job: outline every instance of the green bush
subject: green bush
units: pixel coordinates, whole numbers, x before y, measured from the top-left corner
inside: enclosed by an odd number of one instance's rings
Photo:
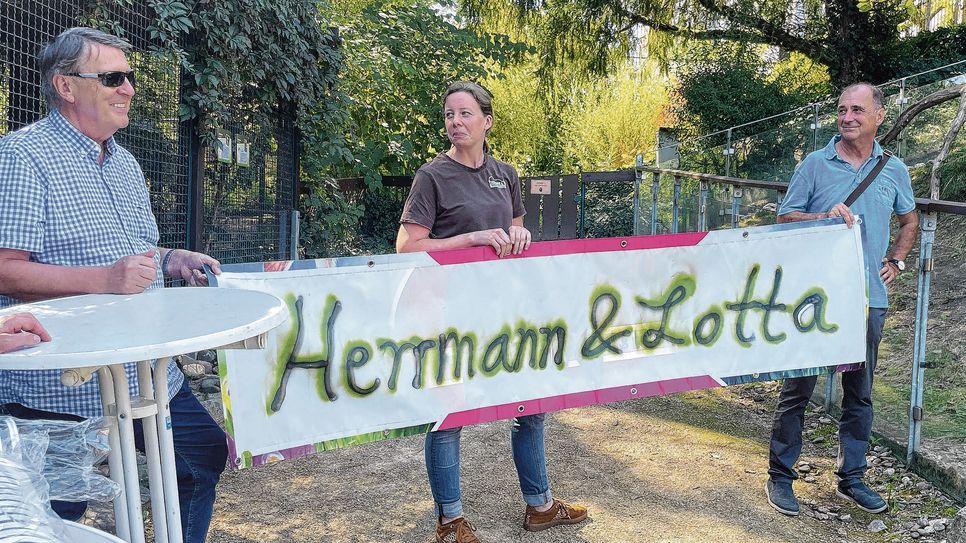
[[[966,201],[966,144],[958,148],[954,148],[946,158],[939,170],[940,182],[940,191],[939,198],[944,200],[961,201]],[[914,194],[918,197],[928,197],[930,193],[929,183],[932,167],[932,163],[926,163],[909,169],[913,183]]]

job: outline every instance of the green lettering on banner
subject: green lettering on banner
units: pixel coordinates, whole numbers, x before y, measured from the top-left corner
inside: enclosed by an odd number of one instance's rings
[[[341,304],[334,295],[328,295],[323,312],[321,335],[325,338],[322,353],[314,355],[303,355],[299,353],[304,337],[303,296],[288,295],[286,299],[294,324],[294,340],[291,332],[283,342],[279,362],[284,361],[281,373],[275,384],[268,407],[269,414],[279,411],[285,398],[288,381],[293,369],[322,369],[317,376],[317,388],[320,398],[326,401],[336,401],[337,395],[332,391],[329,372],[334,348],[334,328],[336,319],[341,311]]]
[[[771,311],[780,311],[784,312],[786,309],[786,304],[776,302],[781,283],[783,274],[782,266],[778,266],[775,270],[772,289],[767,302],[762,306],[764,313],[761,323],[761,332],[766,342],[776,344],[783,342],[788,336],[783,332],[776,334],[771,333],[769,327]]]
[[[754,334],[746,335],[744,325],[747,312],[753,308],[761,308],[760,302],[752,300],[756,282],[760,267],[757,263],[749,272],[742,297],[739,302],[725,304],[727,309],[738,313],[735,325],[735,337],[739,345],[746,347],[750,347],[754,338]]]
[[[405,366],[414,368],[410,384],[414,390],[444,384],[450,374],[454,382],[475,378],[478,372],[488,378],[501,372],[520,373],[528,366],[531,370],[545,370],[551,360],[559,371],[567,368],[565,358],[568,325],[562,318],[540,325],[519,318],[514,325],[505,324],[484,343],[475,332],[463,332],[453,327],[427,338],[416,336],[400,340],[384,338],[350,340],[342,344],[342,354],[337,352],[335,327],[343,306],[334,294],[327,295],[320,316],[321,349],[316,353],[302,353],[305,328],[303,297],[290,293],[284,296],[294,327],[280,337],[272,387],[267,399],[267,414],[279,412],[285,399],[287,385],[293,370],[314,370],[315,387],[321,400],[332,403],[340,397],[333,388],[333,372],[339,371],[338,385],[351,397],[363,398],[373,395],[384,385],[389,393],[396,393]],[[690,327],[685,331],[675,330],[691,316],[681,314],[681,308],[696,294],[697,286],[694,275],[682,273],[675,275],[666,287],[653,297],[636,296],[635,301],[642,311],[660,314],[657,320],[618,325],[622,294],[610,284],[597,285],[589,299],[589,334],[581,345],[580,354],[585,360],[598,359],[606,353],[623,355],[619,341],[631,335],[638,351],[652,351],[666,343],[670,347],[684,347],[694,344],[711,349],[722,335],[727,310],[736,313],[734,336],[739,345],[749,348],[757,337],[749,330],[748,315],[754,311],[761,311],[760,336],[771,345],[784,342],[789,334],[773,329],[772,313],[790,313],[793,325],[800,334],[812,332],[835,333],[839,325],[827,322],[828,295],[820,288],[810,288],[792,308],[778,301],[783,277],[783,267],[775,267],[771,288],[765,299],[754,299],[760,265],[756,264],[748,271],[740,300],[713,305],[690,320]]]
[[[783,332],[772,334],[769,325],[772,311],[778,311],[785,312],[786,304],[776,302],[782,279],[783,271],[780,266],[775,268],[772,287],[768,300],[764,302],[753,299],[755,288],[760,266],[756,264],[748,274],[742,298],[739,302],[726,304],[726,309],[738,312],[735,328],[735,338],[742,347],[750,347],[755,335],[745,333],[745,319],[749,311],[756,310],[764,311],[761,321],[761,333],[766,342],[776,344],[783,342],[788,336]]]
[[[501,367],[507,368],[509,342],[511,331],[507,325],[504,325],[498,334],[488,343],[480,362],[480,369],[484,376],[493,376],[498,372]],[[496,356],[491,356],[494,352]]]
[[[419,389],[425,385],[423,378],[425,371],[426,353],[438,345],[435,339],[423,339],[415,336],[400,344],[392,340],[384,339],[377,340],[380,350],[390,351],[393,358],[391,374],[388,383],[388,390],[395,392],[403,356],[408,353],[412,354],[414,365],[414,375],[412,381],[412,388]]]
[[[361,386],[356,382],[354,371],[363,367],[370,361],[373,352],[373,348],[367,341],[357,340],[348,343],[343,350],[346,352],[345,362],[342,374],[343,378],[343,384],[350,393],[357,397],[365,397],[377,390],[382,381],[378,378],[374,378],[367,386]]]
[[[828,302],[828,297],[824,290],[820,288],[813,288],[806,292],[800,299],[792,313],[792,319],[795,326],[799,331],[804,333],[816,328],[823,333],[835,333],[838,329],[838,325],[826,322],[825,313],[825,307]],[[810,321],[806,323],[801,320],[807,317],[803,314],[811,307],[812,312]]]
[[[621,350],[614,344],[617,340],[632,333],[628,326],[615,327],[611,335],[604,338],[604,334],[611,331],[611,324],[615,320],[620,308],[621,298],[618,290],[609,285],[603,285],[596,288],[591,296],[589,321],[591,328],[591,335],[586,339],[581,348],[581,355],[586,359],[594,359],[600,357],[604,351],[609,351],[615,354],[621,354]],[[600,310],[606,312],[602,322],[598,322]]]
[[[517,323],[517,331],[518,341],[513,364],[507,371],[518,372],[522,370],[523,366],[523,361],[525,353],[529,352],[528,364],[530,368],[537,368],[538,333],[532,324],[521,321]]]
[[[271,415],[279,410],[284,399],[285,392],[282,388],[282,381],[287,369],[287,365],[294,350],[299,328],[297,324],[283,335],[279,334],[278,346],[272,384],[266,397],[266,414]],[[289,321],[293,323],[300,323],[300,309],[296,302],[297,296],[293,293],[288,293],[281,297],[289,311]]]
[[[438,340],[438,360],[436,376],[436,384],[441,385],[444,381],[447,346],[452,342],[454,344],[453,367],[452,377],[456,381],[461,380],[463,354],[467,356],[466,366],[468,379],[474,377],[475,373],[476,335],[471,333],[461,335],[453,328],[449,328],[446,332],[439,335]]]
[[[720,338],[723,326],[722,321],[723,310],[720,306],[715,305],[695,320],[693,331],[693,336],[697,344],[707,347],[711,347]]]
[[[638,296],[636,301],[642,308],[661,311],[661,318],[657,328],[648,328],[643,331],[640,337],[640,346],[649,349],[654,349],[663,341],[682,346],[690,345],[689,335],[669,330],[671,311],[675,306],[680,304],[693,295],[696,289],[696,282],[693,276],[685,274],[678,274],[673,279],[671,283],[659,297],[654,299],[649,299]]]
[[[542,335],[540,346],[540,352],[538,364],[540,369],[545,369],[547,365],[551,345],[555,343],[556,347],[553,357],[555,365],[561,370],[565,367],[563,357],[565,349],[567,329],[566,324],[562,319],[548,324],[548,326],[542,327],[539,330]]]

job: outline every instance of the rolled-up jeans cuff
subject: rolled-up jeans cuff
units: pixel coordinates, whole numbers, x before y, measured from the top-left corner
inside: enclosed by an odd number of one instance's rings
[[[550,490],[548,490],[540,494],[534,495],[523,495],[524,500],[528,505],[536,507],[546,504],[552,500],[552,495]]]
[[[455,518],[460,516],[463,514],[462,509],[462,505],[461,500],[452,503],[444,504],[435,503],[435,511],[437,518],[441,517]]]

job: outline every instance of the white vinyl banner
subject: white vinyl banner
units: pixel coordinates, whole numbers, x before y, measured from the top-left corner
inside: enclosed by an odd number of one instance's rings
[[[288,303],[291,319],[269,335],[265,350],[222,352],[220,369],[229,431],[237,465],[246,466],[372,440],[590,404],[756,380],[819,373],[865,361],[866,286],[860,230],[831,220],[702,233],[535,243],[524,255],[500,259],[488,248],[414,254],[226,266],[216,286],[270,292]]]

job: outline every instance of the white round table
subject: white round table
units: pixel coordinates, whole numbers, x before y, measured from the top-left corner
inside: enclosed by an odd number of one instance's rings
[[[0,310],[0,316],[23,312],[33,313],[50,334],[53,340],[27,349],[0,355],[0,368],[30,370],[63,369],[62,382],[66,385],[80,385],[97,372],[105,415],[111,424],[109,462],[113,479],[121,485],[122,494],[115,502],[117,533],[125,542],[144,543],[144,536],[133,428],[133,419],[142,419],[156,541],[180,543],[182,539],[166,373],[172,356],[208,349],[264,347],[264,334],[286,320],[288,313],[283,302],[270,294],[248,290],[207,288],[165,288],[134,295],[83,295],[9,307]],[[131,398],[123,364],[137,362],[141,397]],[[151,363],[157,360],[153,373]]]

